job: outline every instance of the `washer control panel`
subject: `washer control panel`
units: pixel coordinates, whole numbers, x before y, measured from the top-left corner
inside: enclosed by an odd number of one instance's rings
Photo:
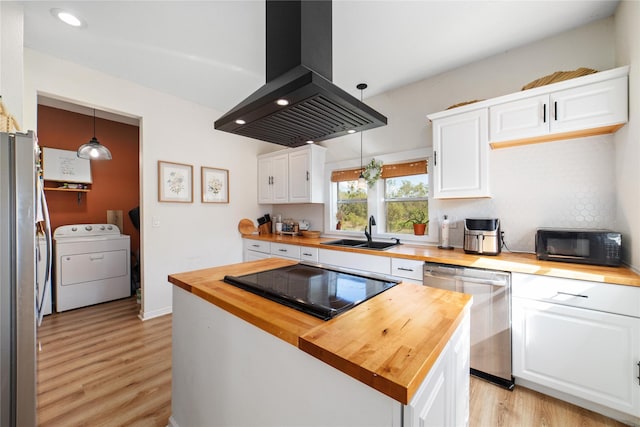
[[[121,233],[117,225],[110,224],[74,224],[70,225],[64,225],[57,228],[54,233],[54,238],[77,237],[88,237],[110,235],[120,235]]]

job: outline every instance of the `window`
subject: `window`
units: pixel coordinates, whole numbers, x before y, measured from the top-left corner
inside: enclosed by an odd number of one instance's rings
[[[423,218],[425,223],[428,218],[428,177],[426,173],[417,175],[389,178],[384,179],[384,184],[385,190],[384,201],[387,232],[394,233],[413,234],[413,224],[410,220],[419,220]]]
[[[331,176],[332,186],[331,220],[330,229],[345,231],[362,232],[367,224],[369,215],[374,215],[377,221],[376,234],[388,233],[414,235],[413,220],[418,218],[428,222],[428,173],[426,159],[412,162],[388,164],[383,165],[382,177],[373,188],[359,188],[357,178],[360,173],[360,169],[333,171]]]
[[[351,170],[347,171],[334,171],[331,178],[335,196],[335,218],[333,228],[334,230],[353,231],[362,231],[367,224],[368,196],[367,187],[359,188],[357,178],[360,172],[359,170]]]

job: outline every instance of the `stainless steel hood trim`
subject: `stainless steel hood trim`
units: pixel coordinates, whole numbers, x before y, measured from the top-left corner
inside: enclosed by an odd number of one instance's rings
[[[338,87],[331,82],[331,1],[289,1],[267,0],[267,83],[215,122],[215,129],[237,134],[290,147],[302,146],[309,141],[317,142],[345,135],[351,130],[358,132],[386,125],[387,118]],[[273,78],[274,70],[282,70],[283,64],[299,64]],[[290,103],[284,107],[276,104],[277,99],[286,98]],[[293,33],[300,39],[298,43],[289,43]],[[241,118],[246,124],[236,123]],[[299,29],[291,33],[291,27]],[[279,41],[288,40],[286,44]],[[286,31],[286,37],[281,33]]]

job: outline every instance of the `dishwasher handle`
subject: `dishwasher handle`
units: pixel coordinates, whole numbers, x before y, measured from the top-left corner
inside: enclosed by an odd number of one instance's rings
[[[495,286],[500,286],[505,287],[509,285],[509,280],[495,280],[489,279],[477,278],[470,276],[455,275],[439,274],[432,274],[431,272],[425,271],[424,276],[427,277],[432,277],[441,279],[458,280],[463,282],[488,285]]]

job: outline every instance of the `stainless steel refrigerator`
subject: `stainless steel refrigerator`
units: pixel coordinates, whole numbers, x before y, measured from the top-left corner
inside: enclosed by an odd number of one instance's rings
[[[38,310],[41,305],[37,298],[36,257],[36,223],[42,219],[43,195],[38,174],[38,148],[33,132],[25,134],[14,134],[0,133],[0,386],[0,426],[34,427],[37,421],[36,408],[36,332],[38,321]]]

